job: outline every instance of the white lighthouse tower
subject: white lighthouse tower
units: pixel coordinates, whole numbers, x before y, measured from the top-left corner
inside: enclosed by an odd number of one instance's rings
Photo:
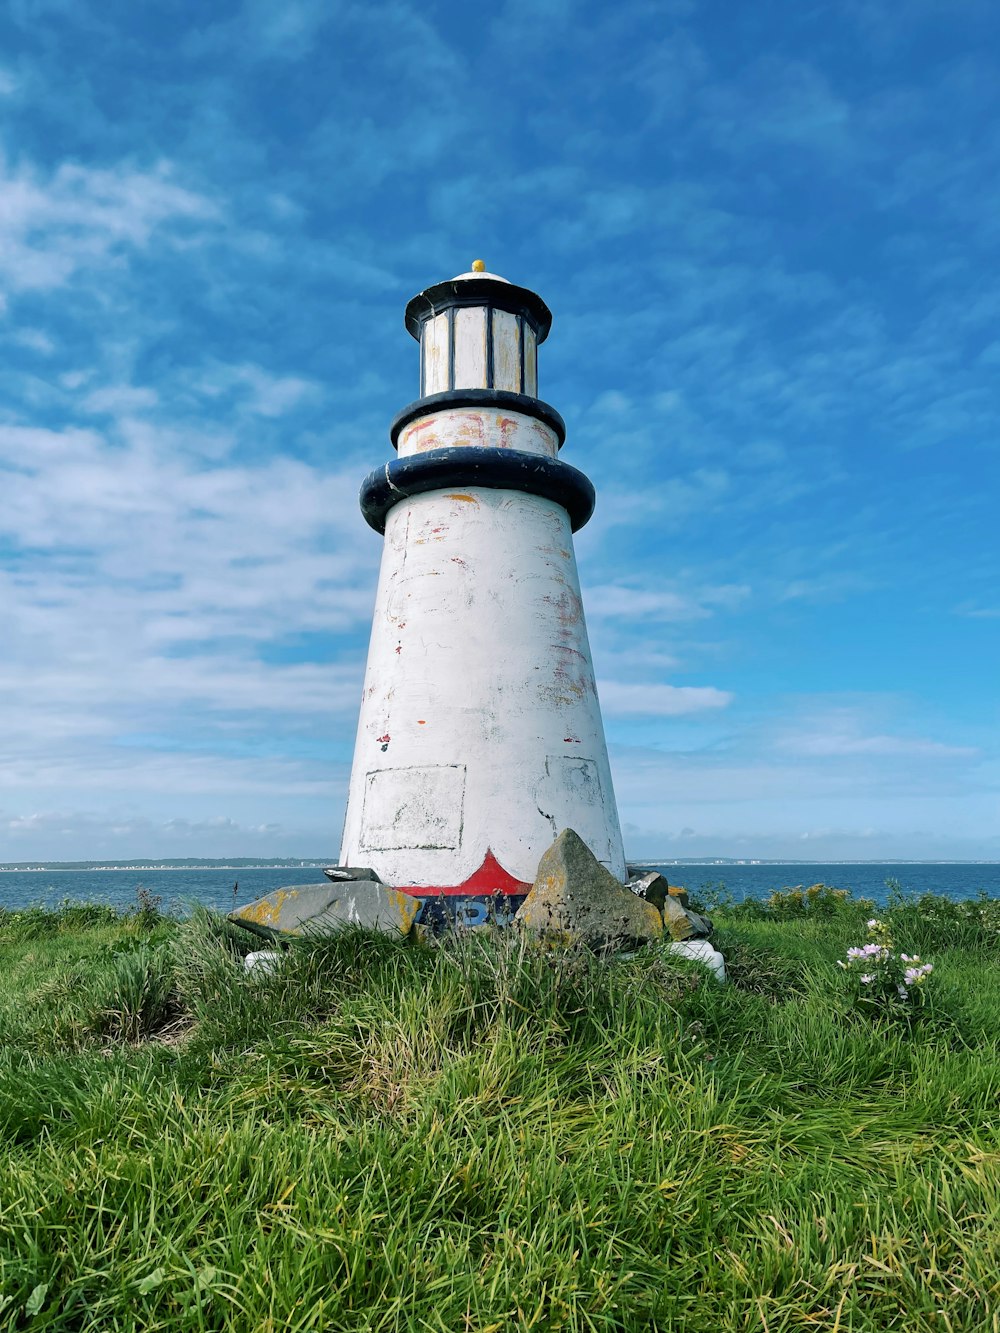
[[[540,856],[563,828],[572,827],[619,880],[625,877],[624,854],[581,598],[572,534],[590,519],[594,489],[584,474],[558,459],[566,431],[560,414],[537,397],[537,349],[550,331],[551,313],[538,295],[490,273],[476,260],[471,271],[422,291],[406,307],[406,328],[420,344],[420,397],[396,416],[390,435],[399,456],[370,474],[360,491],[363,516],[385,537],[340,862],[373,868],[383,881],[425,899],[446,899],[467,922],[483,918],[491,898],[514,909],[532,883]]]

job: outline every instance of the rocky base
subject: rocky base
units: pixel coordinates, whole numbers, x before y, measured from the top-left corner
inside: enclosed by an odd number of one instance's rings
[[[533,888],[515,917],[517,927],[536,936],[542,943],[582,943],[598,949],[621,951],[646,942],[660,940],[666,932],[671,938],[670,951],[708,966],[720,982],[726,979],[723,956],[707,942],[712,922],[690,909],[686,891],[672,889],[657,871],[635,877],[624,887],[608,872],[573,830],[564,830],[541,859]]]
[[[665,926],[674,940],[708,938],[713,930],[709,919],[691,910],[687,893],[683,888],[671,886],[660,872],[652,871],[630,878],[625,887],[656,906],[662,914]]]
[[[602,952],[619,952],[669,936],[671,952],[706,965],[721,982],[726,979],[724,958],[708,941],[712,928],[711,920],[691,910],[685,889],[670,886],[662,874],[654,871],[632,877],[624,887],[597,858],[574,830],[564,829],[541,858],[532,888],[526,897],[510,898],[500,893],[475,899],[424,899],[385,885],[369,867],[338,867],[324,871],[331,883],[283,887],[229,915],[230,920],[272,940],[282,936],[325,933],[352,925],[407,936],[416,924],[421,939],[479,925],[513,926],[545,947],[580,944]],[[267,972],[276,965],[271,953],[254,954],[248,968]]]

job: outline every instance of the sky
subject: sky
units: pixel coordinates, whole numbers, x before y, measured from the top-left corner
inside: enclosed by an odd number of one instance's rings
[[[489,269],[542,294],[555,318],[539,362],[540,393],[568,422],[564,458],[592,476],[599,503],[576,548],[627,852],[633,857],[1000,858],[1000,557],[997,444],[1000,355],[1000,12],[990,0],[772,0],[748,6],[721,0],[504,0],[487,8],[422,0],[159,0],[6,0],[0,17],[0,860],[337,854],[381,544],[356,507],[361,478],[391,455],[387,424],[418,393],[417,350],[401,322],[410,296],[484,258]]]

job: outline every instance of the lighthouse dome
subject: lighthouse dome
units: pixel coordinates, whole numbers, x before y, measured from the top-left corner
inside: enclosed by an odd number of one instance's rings
[[[499,275],[486,270],[484,261],[475,259],[469,271],[457,275],[450,281],[463,281],[471,279],[487,279],[511,285],[507,279]]]

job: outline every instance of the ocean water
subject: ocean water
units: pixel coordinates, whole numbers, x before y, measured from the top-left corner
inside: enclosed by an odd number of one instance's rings
[[[184,868],[177,869],[36,871],[0,872],[0,907],[13,910],[32,905],[56,906],[65,899],[107,903],[122,909],[134,905],[139,885],[162,900],[162,909],[180,915],[198,903],[224,912],[253,901],[279,886],[326,882],[320,868]],[[883,904],[887,895],[886,880],[895,879],[908,894],[932,892],[954,899],[972,898],[981,892],[1000,898],[1000,863],[793,863],[769,865],[656,864],[671,884],[683,885],[696,897],[707,888],[722,885],[737,899],[766,897],[773,889],[822,882]],[[631,863],[646,868],[654,863]]]
[[[888,896],[887,881],[896,881],[907,895],[933,893],[955,900],[974,898],[981,892],[1000,899],[1000,863],[803,863],[728,865],[656,864],[670,884],[684,885],[694,896],[721,885],[738,900],[749,898],[763,899],[776,889],[822,883],[837,888],[850,890],[853,895],[884,904]]]
[[[281,886],[327,882],[321,868],[265,868],[183,867],[185,868],[115,870],[99,869],[59,871],[16,871],[0,873],[0,907],[14,910],[31,905],[55,906],[65,900],[106,903],[123,910],[135,905],[137,887],[142,887],[161,900],[161,910],[182,915],[197,903],[226,913],[238,905],[245,905]]]

